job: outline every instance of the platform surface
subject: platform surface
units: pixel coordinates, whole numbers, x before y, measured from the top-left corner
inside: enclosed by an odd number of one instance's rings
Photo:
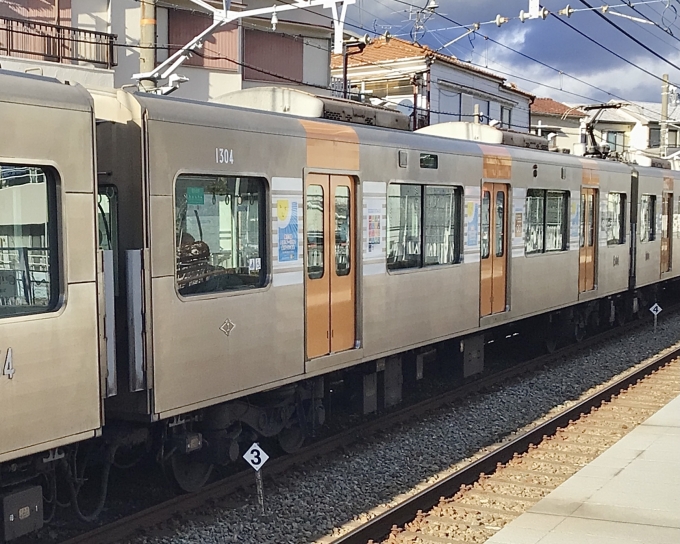
[[[680,544],[680,397],[677,397],[522,515],[507,525],[486,543],[488,544]]]

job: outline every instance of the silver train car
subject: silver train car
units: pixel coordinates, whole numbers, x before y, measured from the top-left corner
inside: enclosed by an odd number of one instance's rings
[[[208,481],[213,465],[234,462],[254,437],[275,437],[286,452],[299,448],[310,431],[323,423],[328,376],[354,376],[364,413],[400,402],[407,359],[415,361],[415,380],[422,375],[423,360],[438,346],[455,346],[462,375],[482,371],[485,341],[526,324],[552,349],[564,335],[581,339],[589,329],[633,317],[655,301],[660,287],[680,274],[680,253],[672,249],[680,231],[675,172],[533,150],[282,115],[123,91],[91,91],[44,78],[0,72],[0,365],[0,493],[4,499],[4,540],[38,528],[50,514],[43,498],[64,477],[80,517],[88,520],[98,513],[79,509],[78,494],[82,481],[73,468],[79,455],[92,450],[109,467],[119,451],[153,448],[167,464],[179,488],[191,492]]]

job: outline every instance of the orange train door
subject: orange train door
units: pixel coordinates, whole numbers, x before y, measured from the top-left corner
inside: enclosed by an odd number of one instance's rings
[[[595,272],[596,264],[597,230],[598,189],[583,187],[581,193],[580,230],[579,265],[579,292],[585,292],[595,289]]]
[[[306,216],[305,221],[307,266],[305,279],[306,293],[306,336],[307,358],[313,358],[353,348],[355,344],[355,279],[356,263],[354,257],[355,224],[354,185],[352,179],[346,176],[310,174],[306,180]]]
[[[508,186],[504,184],[490,183],[484,183],[482,189],[481,214],[481,270],[480,293],[480,315],[485,316],[506,311],[507,299],[507,216]]]
[[[670,271],[671,255],[671,240],[673,213],[672,206],[673,198],[673,194],[664,192],[662,196],[662,218],[661,241],[661,273]]]

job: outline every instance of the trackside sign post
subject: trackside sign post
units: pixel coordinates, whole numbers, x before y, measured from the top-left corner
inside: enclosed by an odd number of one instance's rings
[[[246,452],[243,457],[251,466],[256,472],[256,483],[258,499],[262,516],[265,516],[262,473],[259,471],[269,458],[269,457],[261,448],[257,442],[254,442]]]
[[[655,303],[649,310],[654,316],[654,334],[656,337],[657,324],[658,316],[661,312],[662,310],[661,306],[657,303]]]

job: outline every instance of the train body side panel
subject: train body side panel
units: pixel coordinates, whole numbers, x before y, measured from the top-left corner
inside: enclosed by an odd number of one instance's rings
[[[265,388],[269,385],[304,374],[304,293],[301,270],[286,281],[277,281],[287,273],[275,270],[272,277],[272,213],[268,196],[265,217],[258,218],[267,235],[260,264],[269,270],[265,287],[182,296],[178,291],[175,272],[176,205],[175,182],[178,175],[245,176],[263,179],[267,195],[271,195],[272,172],[287,173],[292,181],[299,180],[299,192],[306,148],[304,138],[288,137],[283,153],[280,136],[152,120],[148,122],[151,242],[151,307],[153,355],[153,412],[164,413],[249,390]],[[234,162],[216,162],[215,148],[229,149]],[[215,225],[204,224],[201,232],[206,235]],[[205,201],[208,206],[212,197],[206,190]],[[304,216],[299,209],[300,222]]]
[[[28,252],[28,268],[34,290],[28,300],[40,300],[40,275],[56,250],[59,258],[47,268],[52,282],[59,278],[59,300],[54,311],[13,316],[0,308],[0,414],[0,462],[92,436],[101,428],[100,376],[96,273],[96,235],[94,186],[93,131],[94,126],[90,102],[84,91],[43,79],[24,82],[24,78],[0,74],[0,87],[3,91],[21,89],[22,85],[29,84],[18,105],[0,91],[0,116],[3,126],[0,136],[0,164],[9,167],[36,167],[48,173],[46,184],[34,181],[18,185],[6,180],[0,187],[0,228],[9,245],[3,249],[3,277],[14,274],[19,279],[23,265],[17,264],[13,252]],[[41,185],[53,188],[55,202],[45,205],[53,195],[32,191]],[[31,230],[32,242],[20,241],[16,233]],[[47,127],[60,127],[59,135]],[[41,260],[36,255],[41,252],[48,256]],[[7,372],[9,359],[14,374]],[[11,296],[3,289],[0,297]],[[49,233],[35,233],[41,228]]]

